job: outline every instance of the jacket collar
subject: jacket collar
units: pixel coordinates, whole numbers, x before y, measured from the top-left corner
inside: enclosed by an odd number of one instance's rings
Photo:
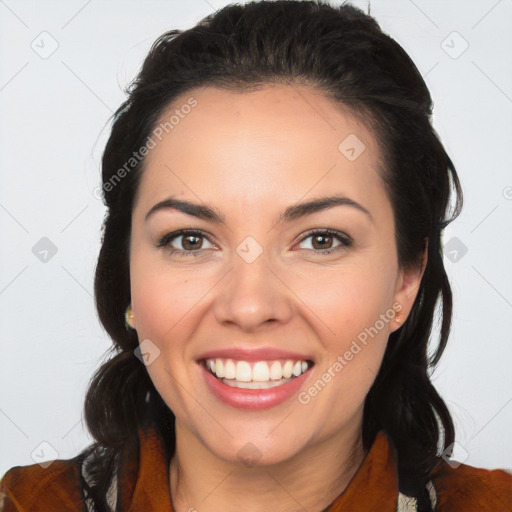
[[[373,444],[348,486],[324,512],[339,512],[349,510],[368,510],[395,511],[397,506],[398,484],[395,453],[386,434],[382,431],[377,433]],[[146,430],[139,429],[140,446],[139,461],[132,461],[122,470],[120,486],[122,510],[133,512],[174,512],[172,507],[169,486],[169,466],[165,460],[162,441],[154,430]]]

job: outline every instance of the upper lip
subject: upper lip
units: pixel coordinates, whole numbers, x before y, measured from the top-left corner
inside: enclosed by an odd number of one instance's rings
[[[197,358],[198,360],[222,358],[256,362],[261,361],[279,359],[284,359],[297,361],[298,360],[304,361],[313,360],[312,356],[270,347],[268,348],[249,349],[239,348],[235,348],[213,349],[202,354]]]

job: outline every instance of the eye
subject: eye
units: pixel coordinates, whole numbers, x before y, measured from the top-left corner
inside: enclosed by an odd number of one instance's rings
[[[213,248],[217,247],[209,241],[207,236],[203,232],[196,230],[179,230],[165,235],[159,239],[156,245],[159,248],[166,248],[173,254],[183,257],[190,256],[200,256],[202,249]],[[317,254],[328,254],[339,251],[352,246],[353,242],[352,238],[341,232],[329,229],[318,229],[309,232],[300,240],[299,245],[310,239],[311,248],[306,248],[306,251]],[[211,247],[204,247],[205,239]],[[179,244],[182,247],[177,247],[173,244]],[[336,246],[334,242],[338,242]]]
[[[319,230],[311,231],[301,239],[300,244],[304,243],[306,240],[311,239],[311,249],[305,248],[310,252],[324,254],[329,254],[352,246],[353,242],[352,238],[345,234],[332,229]],[[339,245],[334,245],[335,241],[337,241]]]
[[[208,248],[211,248],[216,246],[210,242],[209,242],[205,234],[200,231],[194,230],[179,230],[165,235],[158,240],[157,247],[165,247],[173,254],[183,256],[187,256],[191,255],[195,256],[199,255],[204,244],[203,240],[207,240],[211,247]],[[177,248],[172,244],[175,242],[183,248]]]

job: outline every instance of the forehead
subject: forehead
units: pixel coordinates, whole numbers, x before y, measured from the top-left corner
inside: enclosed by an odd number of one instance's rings
[[[155,143],[146,158],[138,196],[147,207],[171,194],[200,198],[216,204],[228,197],[246,202],[275,204],[276,199],[294,201],[310,192],[316,195],[334,191],[351,194],[358,201],[375,201],[370,196],[384,193],[379,174],[380,153],[371,130],[347,109],[342,109],[317,89],[302,85],[274,85],[252,92],[235,92],[213,87],[195,88],[180,96],[164,111],[155,127],[153,139]]]

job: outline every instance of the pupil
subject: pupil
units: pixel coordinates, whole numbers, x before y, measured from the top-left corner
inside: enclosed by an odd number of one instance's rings
[[[321,241],[323,239],[330,239],[332,238],[331,235],[319,235],[315,237],[314,238],[313,246],[320,241],[320,249],[324,249],[327,244],[322,244]],[[317,248],[319,247],[314,247]]]
[[[194,249],[199,245],[200,245],[199,241],[199,237],[197,237],[193,235],[186,235],[188,236],[184,237],[184,243],[183,245],[185,248]],[[196,243],[189,244],[189,240],[191,239],[195,239]],[[187,245],[191,245],[191,247],[187,247]]]

